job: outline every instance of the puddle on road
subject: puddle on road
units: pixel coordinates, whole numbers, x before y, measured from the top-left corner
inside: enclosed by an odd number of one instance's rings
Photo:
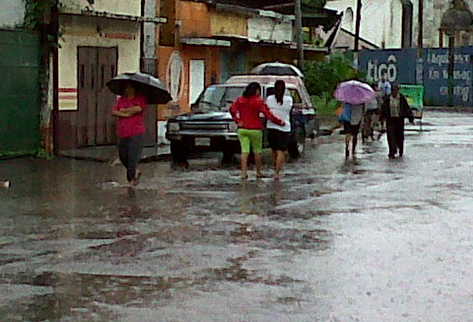
[[[48,286],[54,288],[54,294],[31,297],[12,303],[9,308],[0,307],[0,316],[8,317],[8,321],[54,321],[66,318],[78,318],[82,321],[95,321],[100,315],[100,322],[107,316],[112,321],[119,317],[97,306],[97,304],[122,305],[137,307],[147,307],[151,304],[155,304],[173,297],[173,293],[177,290],[182,290],[198,285],[202,285],[204,281],[195,279],[156,277],[118,276],[112,275],[70,274],[46,272],[32,278],[18,276],[9,282],[19,284],[27,284],[35,286]]]
[[[240,227],[235,230],[231,233],[232,242],[238,244],[238,243],[259,242],[257,247],[266,248],[270,248],[291,250],[312,249],[320,250],[328,248],[329,240],[331,234],[325,230],[303,230],[287,228],[277,228],[266,226],[253,226],[245,224],[241,224]]]
[[[122,237],[136,235],[140,232],[123,230],[121,231],[93,231],[81,232],[77,234],[77,238],[79,239],[92,240],[102,240],[100,239],[106,240],[120,238]]]
[[[243,268],[245,262],[258,256],[257,252],[251,252],[246,255],[235,258],[229,258],[228,260],[231,264],[230,266],[219,268],[210,269],[207,272],[212,280],[223,281],[238,282],[253,283],[274,286],[282,286],[291,285],[295,283],[302,283],[303,281],[294,279],[286,275],[276,276],[262,276],[262,273],[255,270],[247,269]]]

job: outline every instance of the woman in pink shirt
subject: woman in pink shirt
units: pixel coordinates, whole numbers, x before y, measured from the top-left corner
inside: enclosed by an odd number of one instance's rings
[[[117,134],[119,138],[118,150],[120,160],[127,170],[127,181],[133,185],[138,185],[141,172],[137,170],[137,166],[141,158],[143,147],[144,135],[146,130],[144,120],[144,110],[147,105],[147,99],[138,93],[132,82],[129,82],[126,87],[125,94],[118,99],[117,103],[113,108],[112,115],[117,116]]]

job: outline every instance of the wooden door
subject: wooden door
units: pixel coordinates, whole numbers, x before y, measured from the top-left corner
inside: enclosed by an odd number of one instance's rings
[[[77,73],[78,81],[78,120],[77,141],[79,146],[90,146],[116,143],[115,122],[111,115],[111,108],[115,104],[116,98],[106,87],[106,82],[116,75],[117,69],[117,48],[83,47],[78,47],[78,69]]]
[[[95,145],[95,124],[97,100],[96,88],[97,72],[97,52],[96,48],[88,47],[78,47],[78,101],[77,134],[77,138],[78,146],[86,146]]]
[[[107,88],[106,83],[114,77],[116,76],[117,70],[117,61],[118,55],[117,48],[98,48],[98,66],[97,107],[96,134],[96,145],[102,145],[113,144],[117,142],[116,135],[116,120],[111,114],[112,107],[116,102],[116,96]]]

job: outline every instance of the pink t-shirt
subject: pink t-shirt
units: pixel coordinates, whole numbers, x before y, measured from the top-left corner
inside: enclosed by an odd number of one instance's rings
[[[143,109],[141,112],[127,118],[119,117],[117,123],[117,135],[121,138],[126,138],[138,135],[144,134],[146,130],[144,122],[144,110],[147,105],[147,101],[146,97],[142,96],[138,96],[131,99],[123,96],[118,98],[117,103],[113,108],[114,111],[119,111],[120,109],[129,108],[135,106],[139,106]]]

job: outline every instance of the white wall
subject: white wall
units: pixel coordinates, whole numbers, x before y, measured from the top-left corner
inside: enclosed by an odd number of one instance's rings
[[[88,1],[84,0],[59,0],[63,6],[62,10],[66,12],[72,12],[77,13],[86,8],[87,8],[101,12],[106,12],[118,14],[141,16],[141,0],[95,0],[93,5],[90,5]]]
[[[360,32],[361,37],[381,47],[384,43],[385,48],[400,48],[402,44],[402,9],[401,0],[362,0],[362,6]],[[336,0],[327,2],[326,8],[336,10],[344,13],[343,25],[347,30],[347,17],[345,14],[349,7],[353,10],[354,15],[352,31],[355,31],[357,4],[357,0]],[[412,0],[414,5],[414,17],[416,13],[417,0]]]
[[[376,44],[381,47],[384,40],[386,48],[400,48],[402,40],[402,9],[401,0],[362,0],[363,7],[362,12],[362,20],[360,33],[362,37]],[[427,48],[432,48],[439,47],[439,30],[442,16],[449,7],[450,0],[424,0],[424,8],[423,45]],[[326,8],[333,9],[342,12],[351,7],[354,13],[354,24],[356,20],[356,0],[328,0]],[[417,47],[418,29],[418,14],[419,0],[411,0],[413,7],[413,19],[412,46]],[[473,0],[465,0],[471,11],[473,8]],[[447,46],[447,40],[444,36],[444,47]],[[473,45],[473,39],[470,39],[470,45]],[[348,29],[344,20],[344,27]]]
[[[62,29],[64,33],[60,39],[59,58],[59,88],[69,89],[73,89],[77,90],[77,46],[110,47],[118,47],[118,69],[117,73],[132,72],[139,71],[140,65],[140,25],[136,23],[122,21],[118,23],[113,20],[105,20],[83,17],[62,17],[60,21]],[[78,107],[77,97],[64,99],[59,98],[59,110],[76,110]],[[132,39],[118,39],[105,37],[108,34],[115,34],[132,36]],[[101,29],[100,34],[97,29]],[[77,94],[69,94],[72,96]]]
[[[24,20],[25,10],[25,6],[22,0],[0,0],[0,28],[10,28],[18,26],[23,24]]]
[[[265,17],[255,17],[248,19],[248,36],[250,39],[272,41],[279,43],[284,42],[293,42],[293,26],[292,21],[279,21],[281,20]]]

